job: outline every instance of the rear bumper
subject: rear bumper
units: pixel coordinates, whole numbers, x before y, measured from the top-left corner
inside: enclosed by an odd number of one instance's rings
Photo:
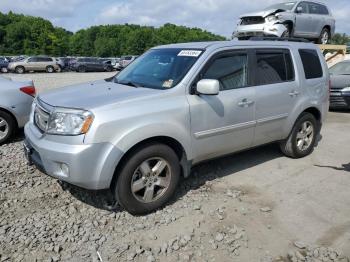
[[[123,153],[110,143],[84,144],[67,144],[60,141],[56,142],[51,139],[47,139],[45,135],[42,135],[32,123],[28,123],[25,127],[25,135],[24,150],[29,164],[33,164],[44,173],[59,180],[84,188],[92,190],[97,190],[109,188],[113,177],[116,166]]]
[[[265,23],[267,24],[246,25],[240,25],[238,26],[236,32],[232,35],[235,37],[243,37],[262,36],[272,36],[281,37],[286,30],[286,27],[282,24],[269,24]]]

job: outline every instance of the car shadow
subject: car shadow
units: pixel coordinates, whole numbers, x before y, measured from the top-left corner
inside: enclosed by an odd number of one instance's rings
[[[316,167],[325,168],[333,169],[339,171],[345,171],[350,172],[350,163],[346,164],[343,164],[342,167],[330,166],[315,165]]]
[[[276,144],[271,144],[265,146],[234,154],[219,158],[199,164],[193,167],[190,176],[187,178],[183,178],[179,185],[178,189],[175,195],[168,204],[172,204],[184,196],[190,191],[199,189],[209,181],[235,174],[239,172],[278,158],[284,157]],[[92,191],[83,189],[63,182],[59,182],[63,190],[69,191],[72,196],[78,200],[99,209],[117,212],[122,210],[116,202],[110,190],[98,191]]]

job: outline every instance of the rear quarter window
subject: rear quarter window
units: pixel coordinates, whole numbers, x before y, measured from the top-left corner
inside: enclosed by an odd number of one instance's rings
[[[303,67],[305,74],[305,78],[308,79],[322,78],[323,76],[323,71],[319,56],[316,50],[312,49],[299,49],[299,53],[302,61]]]

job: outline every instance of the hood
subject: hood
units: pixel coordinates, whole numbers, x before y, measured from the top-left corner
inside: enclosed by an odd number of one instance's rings
[[[330,77],[331,83],[331,87],[334,88],[342,88],[349,87],[350,85],[350,75],[331,75]]]
[[[75,108],[90,110],[98,107],[110,104],[125,102],[132,100],[143,99],[146,97],[162,93],[164,91],[155,89],[143,88],[137,88],[100,80],[93,82],[65,87],[41,93],[38,97],[43,102],[52,106],[60,107]]]
[[[264,18],[270,15],[271,15],[281,12],[287,12],[286,10],[278,9],[272,9],[270,10],[266,10],[250,13],[245,14],[240,16],[240,18],[249,17],[264,17]]]

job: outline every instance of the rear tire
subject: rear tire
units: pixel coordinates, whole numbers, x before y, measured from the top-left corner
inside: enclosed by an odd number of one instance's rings
[[[154,211],[164,206],[171,198],[174,194],[178,184],[180,176],[180,165],[179,160],[175,152],[169,147],[163,144],[151,143],[137,149],[125,161],[118,175],[117,182],[114,190],[114,194],[120,205],[131,214],[136,215],[143,215]],[[151,190],[150,197],[146,194],[148,190]]]
[[[315,145],[319,132],[319,125],[317,121],[313,115],[304,111],[297,120],[290,134],[286,140],[280,142],[280,148],[284,155],[293,158],[302,158],[312,153],[314,149]]]
[[[24,74],[25,72],[25,68],[22,66],[18,66],[15,68],[15,72],[18,74]]]
[[[320,35],[317,41],[317,44],[329,44],[331,39],[331,35],[329,29],[327,28],[323,28],[323,30],[322,30]]]
[[[9,114],[3,111],[0,111],[0,145],[4,144],[14,133],[16,129],[16,123],[12,116]]]

